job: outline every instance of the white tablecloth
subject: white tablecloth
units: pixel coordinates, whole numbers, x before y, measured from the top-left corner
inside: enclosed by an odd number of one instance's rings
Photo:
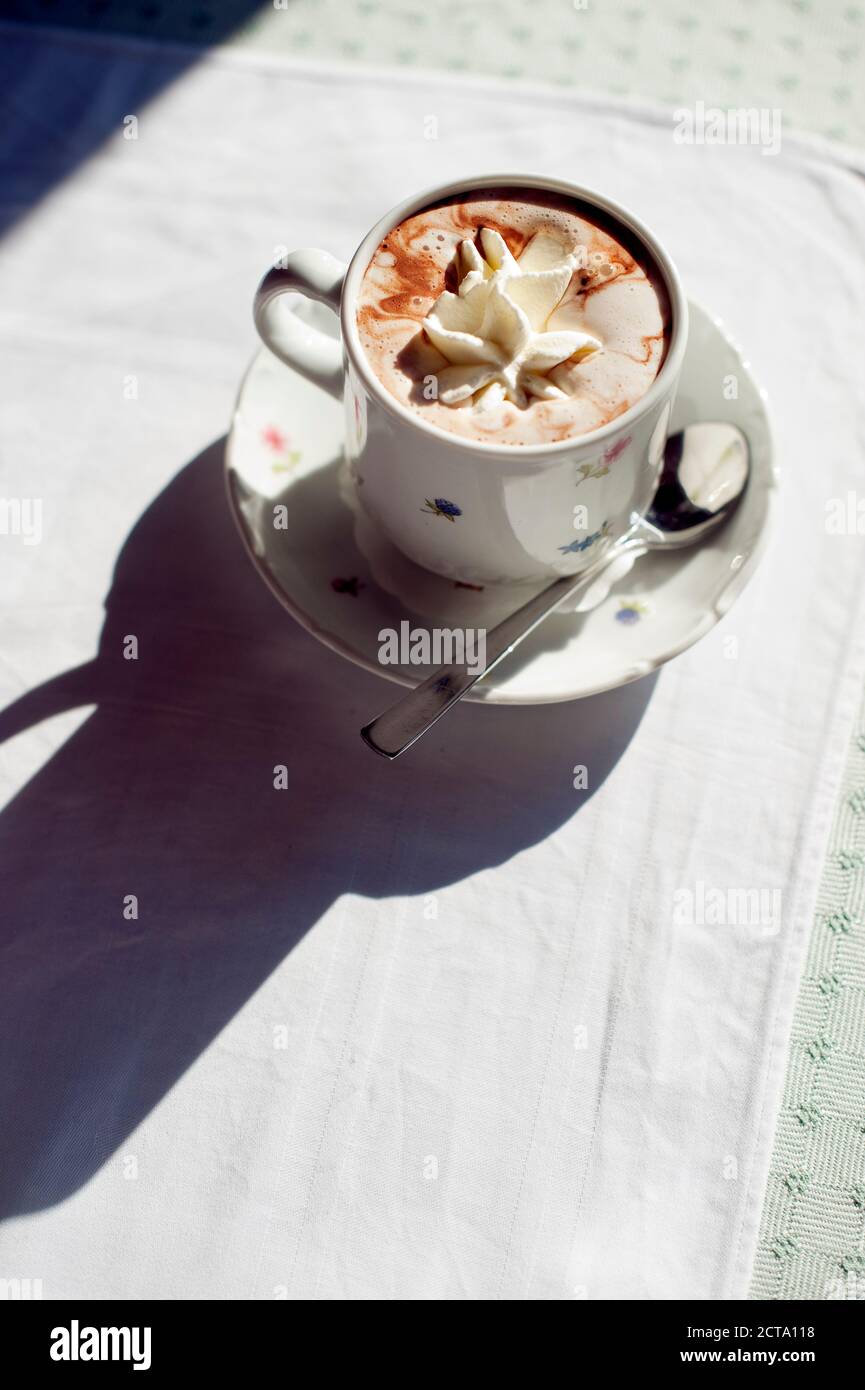
[[[61,39],[51,42],[4,32],[0,293],[3,496],[43,499],[42,543],[3,534],[2,807],[0,1277],[41,1279],[45,1298],[724,1298],[746,1294],[798,978],[839,766],[861,681],[862,540],[826,531],[826,502],[862,485],[863,188],[848,172],[787,143],[775,159],[755,149],[677,146],[670,120],[648,112],[480,83],[306,70],[281,64]],[[356,732],[393,691],[317,645],[274,605],[243,554],[222,498],[221,444],[239,375],[253,347],[249,297],[275,246],[322,245],[345,257],[381,212],[417,188],[496,167],[555,173],[602,188],[638,209],[672,249],[691,292],[726,318],[770,391],[784,478],[779,523],[759,575],[718,631],[655,678],[584,703],[532,710],[464,707],[397,765],[374,759]],[[782,889],[779,932],[676,923],[676,892]],[[589,792],[572,789],[577,763],[589,766]],[[289,789],[273,789],[273,766],[285,763]],[[138,115],[138,140],[123,138],[125,115]],[[138,636],[139,660],[123,660],[127,636]]]

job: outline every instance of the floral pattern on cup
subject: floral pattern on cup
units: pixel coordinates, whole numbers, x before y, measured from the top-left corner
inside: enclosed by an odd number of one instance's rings
[[[612,465],[630,444],[633,436],[628,435],[609,446],[600,459],[581,464],[578,469],[579,476],[576,484],[577,488],[584,482],[591,479],[597,479],[608,475]]]
[[[269,424],[261,430],[261,438],[266,447],[274,453],[281,456],[271,463],[272,472],[291,472],[301,460],[302,452],[292,448],[290,438],[284,434],[274,424]]]
[[[454,524],[456,518],[462,515],[462,509],[456,504],[444,498],[436,498],[432,500],[425,498],[425,506],[420,510],[427,511],[433,515],[440,516]]]
[[[599,529],[581,540],[573,540],[569,544],[557,547],[562,554],[580,553],[588,549],[610,533],[610,521],[605,521]]]

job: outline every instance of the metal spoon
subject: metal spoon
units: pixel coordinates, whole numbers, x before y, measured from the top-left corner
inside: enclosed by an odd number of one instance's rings
[[[597,581],[610,564],[626,553],[639,556],[650,551],[670,551],[698,544],[730,515],[744,492],[749,474],[749,451],[746,437],[733,424],[705,422],[695,424],[668,438],[658,490],[646,515],[635,519],[631,529],[584,572],[556,580],[486,634],[486,661],[482,669],[470,671],[462,664],[441,667],[360,731],[363,739],[376,752],[391,760],[405,751],[544,620],[568,598],[575,598]]]

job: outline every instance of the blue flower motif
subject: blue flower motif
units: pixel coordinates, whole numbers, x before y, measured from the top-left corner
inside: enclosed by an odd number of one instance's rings
[[[462,515],[462,509],[454,503],[444,498],[437,498],[433,500],[425,499],[425,506],[421,510],[429,511],[432,514],[444,517],[453,523],[457,517]]]
[[[574,540],[567,545],[558,547],[559,551],[564,554],[571,553],[578,553],[586,550],[596,543],[600,539],[608,534],[610,527],[609,521],[605,521],[600,529],[581,540]]]
[[[619,609],[615,613],[615,619],[624,625],[635,625],[649,611],[645,605],[635,600],[621,600]]]

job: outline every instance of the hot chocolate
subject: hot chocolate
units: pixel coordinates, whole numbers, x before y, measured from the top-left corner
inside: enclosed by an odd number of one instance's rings
[[[469,440],[531,446],[583,435],[618,417],[646,393],[663,363],[671,328],[669,300],[660,273],[642,243],[626,228],[586,203],[519,187],[496,188],[431,205],[397,225],[382,241],[365,272],[358,299],[357,322],[362,345],[372,368],[384,387],[419,418]]]

